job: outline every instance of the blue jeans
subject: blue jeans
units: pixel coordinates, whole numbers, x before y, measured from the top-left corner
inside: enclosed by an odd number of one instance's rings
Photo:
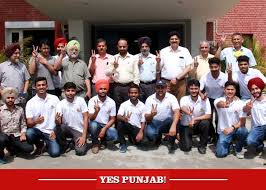
[[[168,133],[172,124],[173,121],[172,118],[167,118],[163,121],[161,121],[153,119],[146,127],[145,130],[146,137],[151,141],[155,141],[162,138],[162,133]],[[169,143],[174,143],[176,136],[176,135],[174,136],[170,136],[169,141],[171,142]]]
[[[36,145],[40,144],[40,139],[43,139],[45,142],[48,148],[48,154],[52,157],[56,157],[60,156],[60,147],[56,140],[57,139],[50,139],[49,134],[43,132],[36,128],[28,128],[26,132],[27,141],[31,144],[36,144]]]
[[[262,126],[252,127],[252,128],[247,138],[247,143],[249,146],[253,146],[257,149],[263,149],[264,145],[263,141],[266,139],[266,125],[264,125]]]
[[[237,140],[236,141],[236,152],[241,152],[241,151],[243,147],[245,142],[248,135],[248,131],[246,127],[241,127],[232,133],[228,135],[224,135],[223,133],[219,134],[219,138],[217,143],[216,146],[216,156],[220,158],[225,157],[229,154],[229,151],[230,145],[233,139]]]
[[[101,124],[95,121],[90,121],[89,130],[92,140],[92,144],[95,145],[100,143],[98,139],[98,134],[99,136],[100,131],[105,125],[106,124]],[[118,138],[118,134],[116,129],[112,127],[111,127],[107,129],[105,136],[103,140],[104,141],[116,141]]]

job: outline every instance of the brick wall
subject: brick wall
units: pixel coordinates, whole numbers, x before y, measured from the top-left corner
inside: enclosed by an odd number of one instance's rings
[[[221,38],[222,33],[227,34],[231,34],[235,32],[240,32],[244,34],[253,34],[253,36],[257,38],[260,42],[262,44],[266,47],[266,0],[240,0],[240,2],[235,6],[226,14],[222,17],[218,19],[217,18],[216,32],[215,36],[216,40]]]
[[[47,16],[46,16],[40,12],[32,6],[23,0],[0,0],[0,46],[1,50],[4,45],[5,41],[5,30],[4,25],[5,21],[47,21],[52,20]]]

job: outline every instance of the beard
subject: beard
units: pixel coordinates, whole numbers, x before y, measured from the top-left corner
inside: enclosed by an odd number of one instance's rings
[[[142,50],[141,53],[145,56],[146,56],[151,52],[148,50]]]

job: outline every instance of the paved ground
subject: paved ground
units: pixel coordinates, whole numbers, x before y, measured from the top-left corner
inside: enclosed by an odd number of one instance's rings
[[[47,153],[40,157],[33,159],[28,159],[17,157],[9,163],[4,165],[0,165],[0,168],[6,169],[25,168],[56,168],[54,169],[67,168],[94,169],[105,168],[109,169],[114,168],[118,169],[125,168],[153,168],[157,169],[162,168],[168,169],[173,168],[173,169],[182,168],[194,168],[192,169],[201,168],[262,168],[266,169],[266,166],[263,166],[263,163],[266,159],[266,147],[263,154],[255,156],[254,152],[245,153],[245,159],[239,160],[232,154],[224,158],[217,159],[212,151],[214,146],[209,144],[206,155],[202,155],[198,153],[197,148],[193,148],[191,152],[185,153],[179,149],[176,150],[174,154],[168,154],[168,150],[164,143],[157,149],[152,149],[151,145],[149,150],[141,150],[134,146],[128,146],[128,152],[123,154],[118,152],[118,145],[108,144],[108,149],[99,152],[99,154],[92,154],[90,150],[88,151],[87,155],[80,157],[75,155],[74,151],[70,151],[69,153],[65,154],[58,158],[50,158]]]

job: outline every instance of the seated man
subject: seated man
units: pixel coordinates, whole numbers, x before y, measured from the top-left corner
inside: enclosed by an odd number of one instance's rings
[[[252,100],[249,100],[244,108],[244,111],[247,112],[251,113],[252,119],[252,127],[250,132],[247,138],[247,144],[256,148],[257,152],[259,153],[263,151],[264,145],[263,141],[266,139],[266,95],[261,93],[264,88],[265,88],[265,84],[261,78],[256,77],[248,81],[248,88],[250,91],[252,95]]]
[[[26,125],[24,112],[22,108],[14,104],[16,99],[18,95],[18,91],[14,88],[10,87],[8,87],[2,90],[2,98],[5,104],[0,107],[0,163],[5,163],[4,156],[4,149],[7,148],[7,149],[10,153],[10,155],[16,155],[16,153],[20,152],[25,153],[29,153],[33,151],[33,146],[26,142],[26,131],[27,127]]]
[[[109,97],[107,95],[109,88],[109,81],[105,80],[98,80],[95,85],[95,87],[97,95],[91,98],[88,103],[89,111],[90,125],[89,130],[91,135],[92,141],[92,151],[95,155],[99,152],[100,144],[100,140],[102,144],[101,149],[107,148],[106,147],[106,142],[107,140],[111,141],[115,141],[118,139],[118,135],[116,129],[111,125],[113,125],[115,121],[116,111],[116,106],[114,100],[113,100]]]
[[[56,106],[59,101],[58,97],[47,93],[48,86],[47,81],[45,77],[37,77],[35,83],[37,94],[27,102],[26,107],[26,116],[28,127],[26,134],[28,142],[31,144],[35,144],[37,148],[34,155],[39,155],[43,152],[44,148],[44,140],[48,148],[48,152],[51,157],[56,157],[60,156],[60,149],[59,145],[56,140],[55,127],[56,127],[55,120],[56,110]]]
[[[145,105],[138,99],[140,95],[140,89],[138,85],[134,84],[133,84],[129,86],[128,92],[129,100],[128,100],[121,104],[117,114],[118,125],[117,127],[120,144],[120,152],[124,154],[127,150],[126,141],[124,136],[127,134],[134,144],[140,142],[143,138],[144,129],[145,125],[145,120],[144,115]]]
[[[180,115],[180,108],[177,100],[175,96],[167,92],[167,85],[164,80],[160,80],[156,82],[155,93],[147,98],[145,105],[146,109],[145,112],[145,118],[147,122],[147,125],[145,129],[146,134],[148,139],[155,142],[157,146],[161,143],[162,133],[168,133],[170,143],[168,149],[169,149],[169,153],[173,153],[175,148],[175,140],[177,133],[177,125]]]
[[[208,133],[210,124],[209,120],[211,116],[211,108],[210,103],[208,98],[203,100],[199,95],[200,88],[200,84],[198,80],[193,79],[188,82],[187,87],[190,95],[182,97],[180,103],[181,110],[183,114],[181,118],[181,124],[179,129],[180,137],[181,150],[186,151],[190,151],[192,147],[192,134],[200,134],[200,140],[198,150],[200,154],[206,154],[206,150],[208,139]]]
[[[243,146],[248,134],[247,128],[243,125],[245,119],[243,115],[243,110],[244,104],[239,98],[235,96],[236,92],[237,84],[229,81],[225,83],[225,97],[218,98],[214,101],[214,105],[217,110],[218,116],[219,117],[218,124],[218,130],[219,138],[216,147],[216,156],[220,158],[222,157],[226,157],[229,153],[230,144],[232,143],[233,139],[236,139],[236,145],[235,149],[237,158],[242,159],[245,157],[242,151]]]
[[[63,86],[66,99],[64,99],[58,103],[56,111],[56,123],[61,126],[61,131],[60,136],[61,140],[61,144],[64,151],[67,146],[66,139],[68,137],[73,138],[75,145],[75,149],[76,155],[81,156],[85,155],[87,150],[87,146],[86,139],[87,141],[88,121],[88,110],[87,105],[83,97],[76,96],[76,85],[72,82],[68,82]]]

